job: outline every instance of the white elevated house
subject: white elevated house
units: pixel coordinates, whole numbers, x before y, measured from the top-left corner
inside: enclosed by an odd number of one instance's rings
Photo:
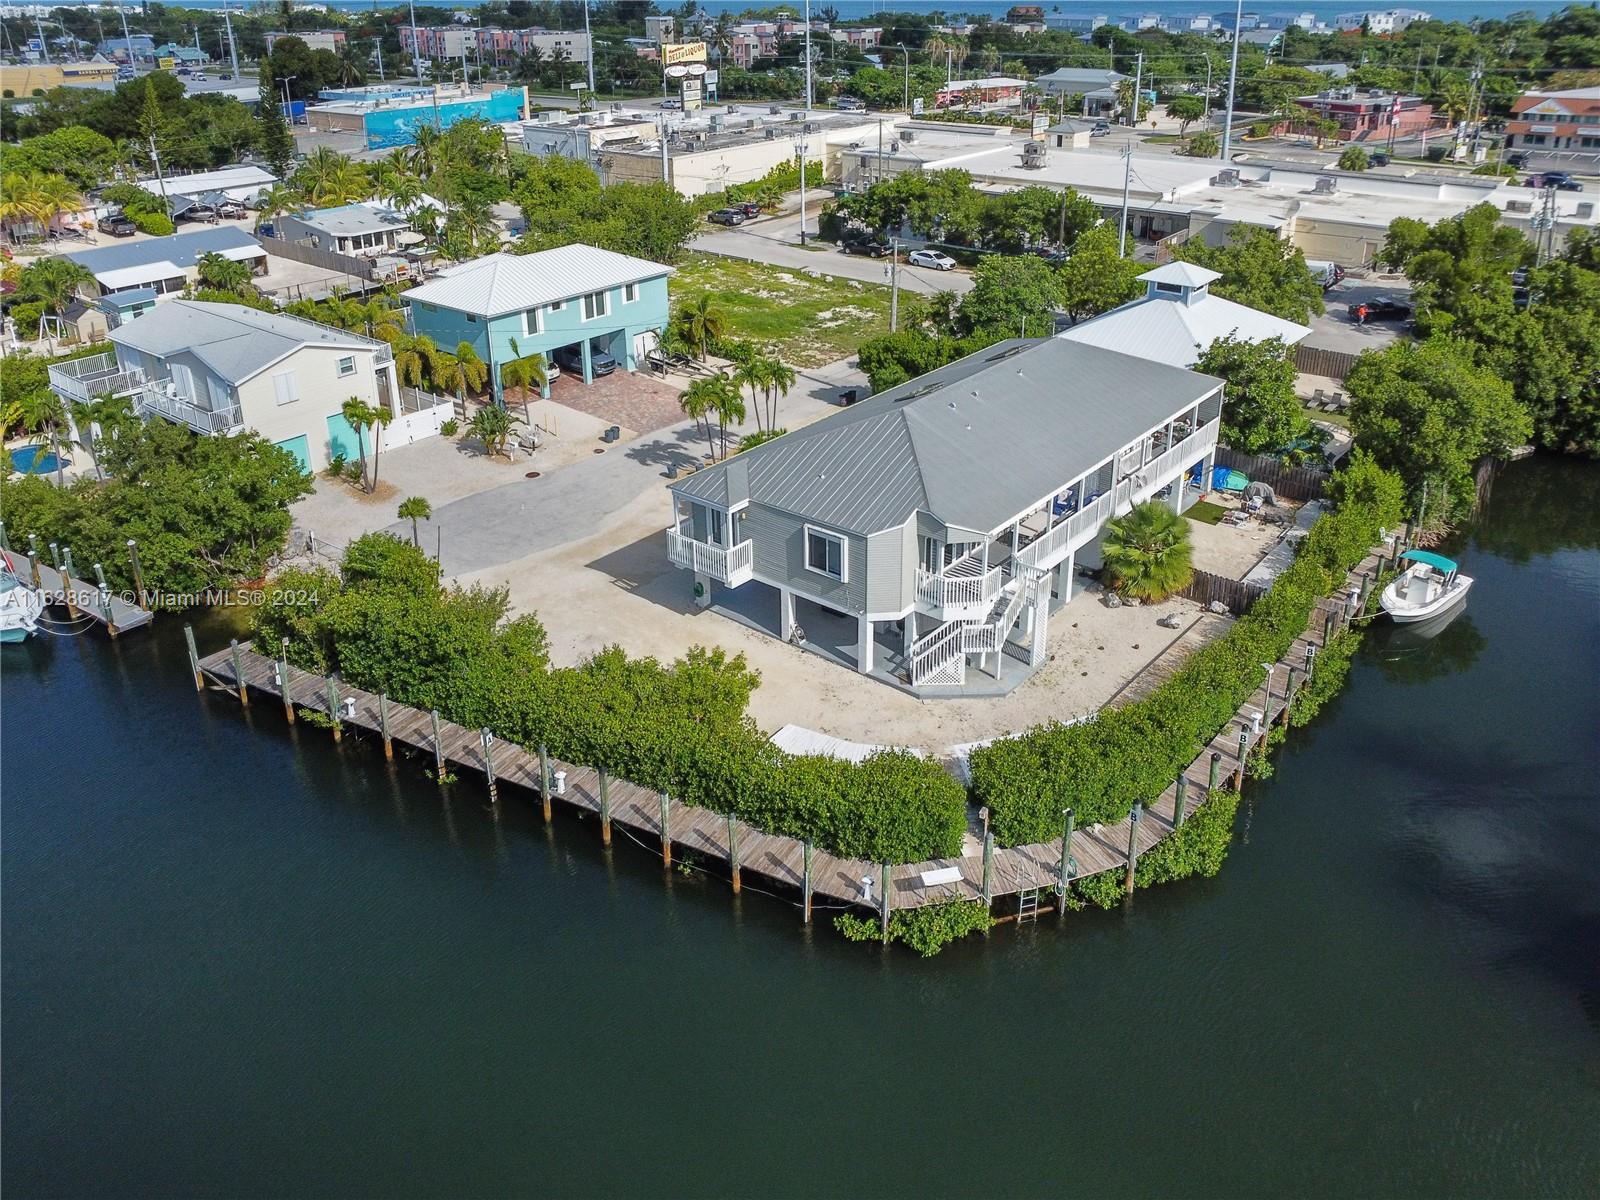
[[[1280,337],[1291,348],[1310,334],[1310,328],[1209,293],[1210,284],[1222,276],[1217,272],[1185,262],[1172,262],[1138,276],[1147,286],[1146,296],[1077,324],[1057,335],[1060,339],[1107,348],[1177,366],[1192,366],[1214,341],[1227,337],[1254,343]]]
[[[321,470],[337,455],[354,462],[361,454],[356,432],[341,413],[344,402],[353,397],[394,414],[383,435],[385,449],[435,433],[454,407],[447,401],[399,387],[389,344],[312,321],[233,304],[179,300],[156,306],[138,318],[109,331],[110,352],[49,367],[50,388],[68,402],[110,395],[131,397],[136,414],[170,420],[211,436],[252,430],[295,455],[305,472]]]
[[[672,563],[694,573],[695,598],[731,617],[920,694],[1001,694],[1043,663],[1049,616],[1073,597],[1075,568],[1098,565],[1105,523],[1145,500],[1159,497],[1181,513],[1199,494],[1187,477],[1207,478],[1217,441],[1223,382],[1193,371],[1071,340],[1005,341],[674,483],[667,551]]]

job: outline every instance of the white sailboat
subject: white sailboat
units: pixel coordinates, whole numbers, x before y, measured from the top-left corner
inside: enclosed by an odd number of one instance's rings
[[[1445,612],[1463,601],[1473,582],[1473,578],[1460,574],[1458,564],[1443,556],[1426,551],[1410,550],[1400,555],[1411,564],[1383,590],[1380,601],[1382,607],[1396,623],[1421,622]]]

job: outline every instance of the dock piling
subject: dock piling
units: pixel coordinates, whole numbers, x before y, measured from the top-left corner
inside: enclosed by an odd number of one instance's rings
[[[48,544],[50,552],[53,567],[59,574],[62,570],[62,562],[59,543],[51,542]]]
[[[611,843],[611,821],[609,775],[605,769],[598,769],[599,790],[602,842],[603,846],[609,847]]]
[[[663,789],[659,794],[661,848],[663,867],[670,869],[672,862],[672,847],[670,827],[670,795]]]
[[[386,693],[380,693],[378,698],[379,702],[379,716],[380,732],[386,759],[393,760],[393,747],[389,729],[388,714],[388,702]]]
[[[887,945],[890,939],[890,918],[891,902],[890,879],[890,866],[886,863],[881,865],[880,872],[881,883],[880,892],[880,915],[882,944]]]
[[[102,617],[110,637],[115,638],[119,632],[114,619],[113,612],[109,600],[109,589],[101,562],[95,562],[93,566],[99,591],[99,600]]]
[[[70,547],[63,547],[62,552],[63,565],[62,570],[62,596],[70,617],[75,618],[80,614],[75,601],[73,583],[74,566],[72,559]]]
[[[808,839],[803,844],[803,864],[802,891],[803,923],[809,925],[812,917],[812,873],[813,843]]]
[[[1063,820],[1063,830],[1062,845],[1058,873],[1058,911],[1063,917],[1066,913],[1068,890],[1072,876],[1073,861],[1071,851],[1074,829],[1075,811],[1070,807],[1062,810]]]
[[[1175,782],[1175,797],[1173,819],[1173,827],[1175,831],[1183,825],[1186,815],[1185,811],[1187,786],[1186,775],[1180,774]]]
[[[278,667],[278,684],[287,722],[292,725],[296,720],[292,696],[291,679],[288,658],[288,648],[289,640],[286,636],[281,639]]]
[[[541,802],[544,822],[548,825],[552,820],[551,775],[548,752],[545,745],[542,741],[538,747],[538,752]]]
[[[490,799],[491,803],[498,803],[497,779],[493,764],[492,749],[494,734],[485,726],[480,731],[480,741],[483,754],[484,766]]]
[[[441,718],[438,710],[434,707],[431,711],[431,722],[433,745],[436,763],[435,774],[437,781],[441,786],[445,786],[446,776],[446,763],[441,732]]]
[[[1290,724],[1292,704],[1299,685],[1299,671],[1291,666],[1288,671],[1287,683],[1284,704],[1280,714],[1281,724],[1286,727]]]
[[[1218,788],[1220,780],[1220,772],[1221,756],[1220,752],[1213,751],[1210,757],[1208,792],[1215,792]]]
[[[186,623],[183,628],[191,673],[194,679],[197,691],[204,691],[204,681],[195,642],[192,625]]]
[[[741,889],[740,866],[737,845],[736,819],[730,814],[727,819],[732,889],[733,893],[737,895]]]
[[[233,668],[235,686],[242,706],[248,707],[249,702],[248,691],[243,670],[241,652],[237,638],[230,640],[231,659]]]
[[[1128,865],[1125,886],[1125,894],[1131,896],[1134,890],[1138,851],[1137,833],[1142,813],[1141,805],[1136,802],[1129,814]]]
[[[1234,791],[1242,793],[1242,786],[1249,749],[1249,728],[1241,728],[1238,737],[1238,761],[1234,781]]]
[[[981,895],[986,908],[992,904],[992,869],[994,849],[994,841],[992,833],[985,831],[983,843],[982,882]]]
[[[342,724],[339,711],[339,693],[337,672],[327,677],[326,684],[326,693],[329,715],[332,721],[332,730],[335,743],[342,741]]]
[[[35,534],[30,533],[28,537],[29,549],[28,555],[31,568],[33,586],[37,589],[42,587],[42,580],[40,572],[40,563],[38,542]]]

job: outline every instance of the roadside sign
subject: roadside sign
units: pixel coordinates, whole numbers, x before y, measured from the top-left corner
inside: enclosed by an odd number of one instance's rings
[[[925,109],[925,101],[921,96],[913,99],[912,112],[914,116],[923,116]]]
[[[1049,114],[1037,112],[1032,116],[1032,134],[1037,137],[1044,134],[1048,129],[1050,122]]]
[[[680,43],[664,43],[661,48],[663,65],[672,65],[692,63],[704,63],[707,58],[707,44],[702,41]]]

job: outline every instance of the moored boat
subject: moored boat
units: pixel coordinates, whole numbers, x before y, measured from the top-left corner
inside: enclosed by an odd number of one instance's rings
[[[1457,562],[1429,551],[1410,550],[1399,556],[1409,563],[1405,570],[1384,589],[1380,601],[1382,607],[1396,623],[1421,622],[1440,615],[1463,601],[1473,582],[1472,578],[1461,574]]]
[[[10,570],[8,565],[0,569],[0,643],[16,643],[24,640],[37,629],[37,622],[44,609],[44,601],[41,595]]]

